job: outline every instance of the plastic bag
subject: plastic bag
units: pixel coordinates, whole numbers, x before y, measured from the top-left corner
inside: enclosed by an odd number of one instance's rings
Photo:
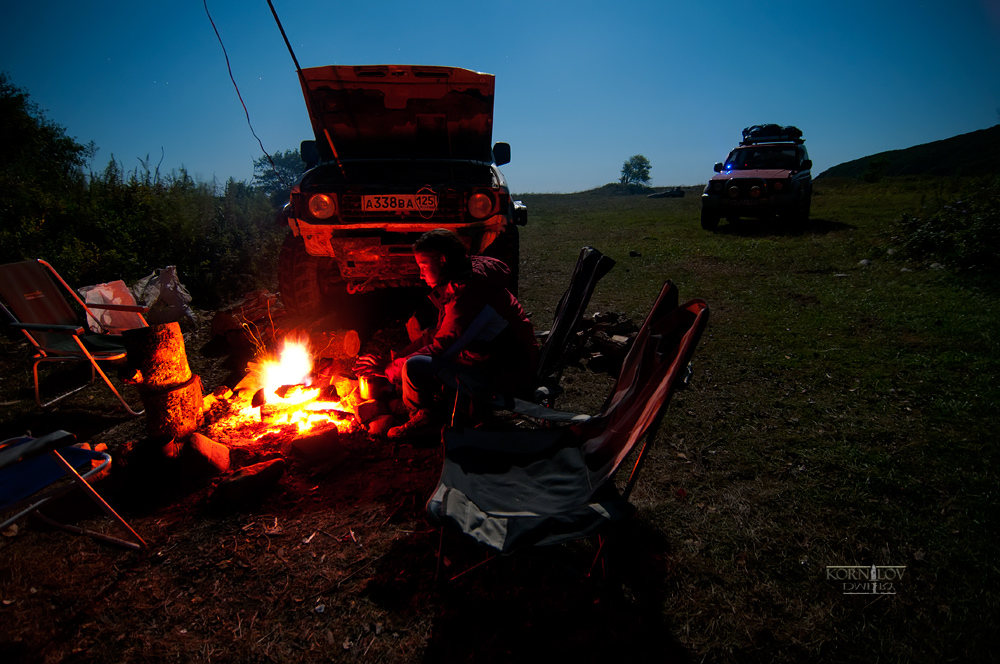
[[[181,283],[177,274],[176,266],[168,266],[162,269],[158,269],[148,276],[138,281],[131,289],[137,301],[150,309],[145,319],[151,324],[159,324],[177,321],[186,322],[192,326],[196,323],[193,311],[188,305],[192,299],[186,288]]]
[[[87,314],[87,323],[90,330],[97,333],[120,334],[123,330],[134,329],[143,326],[142,318],[138,313],[125,311],[113,311],[96,308],[90,310],[94,315]],[[78,291],[87,305],[96,304],[136,305],[136,301],[123,280],[119,280],[111,282],[78,288]]]

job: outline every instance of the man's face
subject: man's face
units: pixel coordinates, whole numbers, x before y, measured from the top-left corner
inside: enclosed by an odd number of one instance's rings
[[[439,285],[442,270],[444,263],[444,258],[442,254],[435,252],[414,252],[416,262],[419,268],[421,279],[429,286],[433,288]]]

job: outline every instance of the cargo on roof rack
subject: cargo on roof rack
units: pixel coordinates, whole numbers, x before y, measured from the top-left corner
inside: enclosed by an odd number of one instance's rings
[[[743,129],[742,133],[743,139],[739,145],[751,145],[759,143],[774,142],[793,142],[797,144],[803,144],[802,131],[796,127],[792,126],[782,126],[775,124],[764,124],[762,125],[756,125]]]

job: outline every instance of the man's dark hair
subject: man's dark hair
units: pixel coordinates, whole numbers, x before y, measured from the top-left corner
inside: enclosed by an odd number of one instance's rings
[[[440,254],[446,259],[440,276],[447,281],[463,280],[471,274],[471,262],[464,244],[459,236],[451,230],[440,228],[425,232],[413,245],[413,252],[429,253],[431,252]]]

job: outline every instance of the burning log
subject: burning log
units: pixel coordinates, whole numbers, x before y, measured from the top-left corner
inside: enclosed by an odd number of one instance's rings
[[[137,385],[146,411],[147,429],[150,436],[164,435],[181,438],[195,431],[203,422],[202,384],[200,378],[190,370],[179,323],[173,322],[125,331],[122,336],[127,349],[129,366],[135,371],[133,378]]]

